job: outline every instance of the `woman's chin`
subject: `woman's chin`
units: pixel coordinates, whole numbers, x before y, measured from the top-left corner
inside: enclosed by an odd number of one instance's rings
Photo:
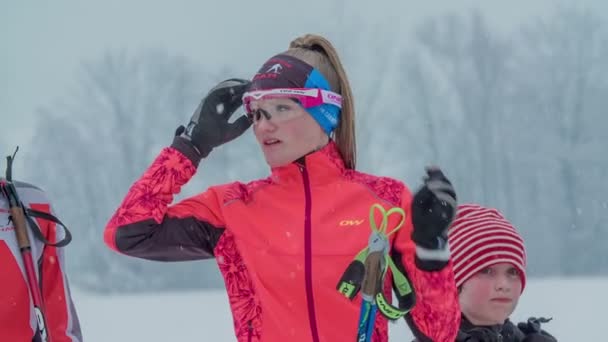
[[[289,161],[285,160],[285,158],[277,158],[277,156],[269,155],[265,155],[265,159],[267,164],[272,168],[276,168],[284,166],[290,163]]]
[[[272,168],[277,168],[281,167],[286,166],[298,159],[296,158],[288,158],[282,157],[282,158],[278,156],[265,155],[266,163]]]

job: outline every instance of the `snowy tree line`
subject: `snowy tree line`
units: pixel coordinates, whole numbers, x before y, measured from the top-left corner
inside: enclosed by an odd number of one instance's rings
[[[480,13],[449,14],[424,20],[413,32],[391,32],[379,23],[364,24],[357,18],[344,18],[340,26],[328,34],[341,53],[354,90],[358,119],[359,168],[363,171],[400,178],[416,190],[426,164],[439,164],[456,186],[460,202],[476,202],[499,208],[521,231],[527,242],[530,275],[534,276],[581,275],[608,274],[608,182],[603,181],[608,165],[602,146],[608,146],[608,26],[604,17],[578,8],[558,8],[552,15],[534,20],[507,34],[495,30]],[[102,243],[103,227],[128,190],[162,148],[170,144],[175,128],[186,121],[208,88],[226,77],[251,77],[252,71],[240,71],[233,66],[211,71],[189,59],[158,50],[147,50],[133,54],[111,51],[99,59],[85,62],[73,89],[56,102],[41,108],[29,158],[26,179],[47,189],[62,220],[73,230],[74,241],[69,247],[70,278],[79,286],[104,292],[146,289],[217,287],[223,286],[214,261],[166,264],[133,259],[110,252]],[[250,130],[242,138],[213,152],[177,199],[198,193],[211,185],[236,180],[246,181],[267,175],[268,169]]]

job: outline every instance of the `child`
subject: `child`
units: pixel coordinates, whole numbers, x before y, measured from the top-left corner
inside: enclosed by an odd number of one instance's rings
[[[457,215],[449,231],[449,243],[452,254],[453,267],[462,315],[462,319],[457,342],[463,341],[540,342],[551,342],[557,339],[540,329],[540,324],[549,321],[543,318],[531,318],[525,323],[520,323],[516,326],[509,319],[517,304],[526,282],[525,266],[526,260],[524,241],[510,222],[505,219],[498,210],[484,207],[474,204],[467,204],[458,206]]]

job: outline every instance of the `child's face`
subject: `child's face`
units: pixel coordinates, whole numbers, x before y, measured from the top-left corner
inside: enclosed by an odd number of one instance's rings
[[[459,297],[461,309],[464,315],[475,325],[489,325],[502,324],[511,314],[514,310],[518,302],[521,292],[521,286],[520,275],[518,271],[512,264],[506,263],[499,263],[484,269],[463,283]]]

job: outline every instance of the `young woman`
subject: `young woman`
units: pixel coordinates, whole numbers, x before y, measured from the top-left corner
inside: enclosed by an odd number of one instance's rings
[[[336,284],[357,253],[367,245],[370,237],[370,207],[378,203],[384,208],[402,208],[406,214],[405,227],[390,236],[391,254],[395,263],[408,276],[416,296],[416,305],[406,318],[417,337],[427,341],[454,341],[460,317],[447,244],[447,230],[455,211],[455,194],[449,182],[439,169],[429,169],[425,184],[413,199],[406,185],[397,180],[355,172],[355,115],[351,89],[344,70],[333,46],[321,36],[307,35],[291,42],[289,49],[266,61],[251,81],[232,79],[220,83],[207,94],[186,127],[179,128],[171,146],[164,149],[140,179],[136,182],[106,227],[105,242],[114,250],[134,257],[167,261],[203,259],[215,257],[224,278],[234,319],[235,333],[239,341],[355,341],[361,299],[349,300],[336,290]],[[237,138],[251,125],[271,171],[270,177],[245,184],[238,182],[213,187],[193,197],[172,205],[172,199],[197,171],[200,162],[216,147]],[[373,331],[373,341],[387,341],[387,320],[378,314]],[[248,114],[229,124],[228,119],[243,103]],[[392,298],[390,276],[384,285],[385,297]],[[393,214],[387,223],[394,228],[401,219]]]

